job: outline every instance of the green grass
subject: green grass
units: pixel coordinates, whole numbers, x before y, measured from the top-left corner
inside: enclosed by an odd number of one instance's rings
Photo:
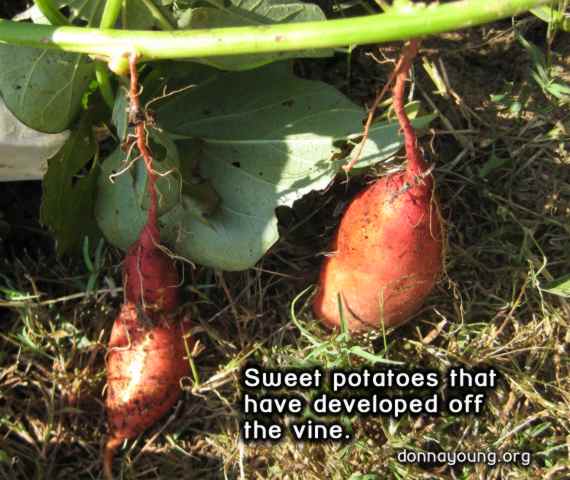
[[[414,320],[396,331],[374,332],[361,337],[327,331],[311,316],[310,295],[322,256],[338,220],[334,210],[357,189],[358,180],[307,198],[292,211],[281,211],[282,239],[255,268],[245,272],[220,274],[204,268],[186,268],[186,309],[196,325],[194,334],[202,346],[193,352],[197,375],[187,383],[185,395],[170,416],[135,441],[126,443],[114,465],[120,479],[348,479],[570,479],[569,305],[567,299],[544,292],[541,287],[570,272],[570,122],[565,97],[546,87],[568,83],[568,33],[552,45],[549,62],[556,66],[550,84],[542,62],[539,86],[536,61],[505,24],[478,30],[476,34],[428,40],[423,45],[431,76],[416,62],[415,95],[429,109],[436,107],[441,115],[432,132],[421,139],[427,158],[436,163],[435,175],[449,234],[445,277]],[[106,248],[84,264],[71,265],[32,253],[2,260],[0,285],[0,341],[0,479],[101,479],[99,452],[106,429],[103,407],[105,345],[121,298],[118,253]],[[298,444],[289,439],[277,444],[242,444],[239,440],[239,370],[248,358],[270,367],[321,365],[326,368],[400,364],[405,368],[431,368],[443,373],[451,366],[494,367],[501,375],[499,386],[488,393],[485,410],[480,416],[361,417],[343,419],[356,436],[349,444]],[[396,453],[402,450],[461,450],[531,451],[532,465],[419,465],[398,463]],[[378,65],[361,53],[354,53],[350,88],[355,96],[372,95],[374,85],[387,77],[391,65]],[[537,20],[522,20],[518,31],[539,46],[545,35]],[[337,64],[309,63],[322,77],[345,80],[342,57]],[[303,220],[318,211],[308,223]]]

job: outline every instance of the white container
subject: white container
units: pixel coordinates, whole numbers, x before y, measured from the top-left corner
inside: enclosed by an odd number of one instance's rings
[[[41,180],[47,169],[47,160],[58,152],[69,136],[69,131],[53,134],[49,134],[36,131],[21,123],[9,110],[0,96],[0,181]]]

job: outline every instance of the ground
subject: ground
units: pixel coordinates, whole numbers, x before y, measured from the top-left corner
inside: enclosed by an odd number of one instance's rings
[[[513,27],[542,51],[551,53],[553,82],[569,82],[569,34],[558,34],[549,46],[545,25],[531,16],[425,40],[421,60],[415,62],[414,95],[426,110],[440,113],[420,140],[427,159],[435,164],[434,173],[449,237],[445,275],[415,319],[396,331],[346,338],[327,331],[311,315],[309,295],[302,295],[291,310],[292,301],[316,280],[320,263],[339,218],[341,208],[357,190],[383,170],[379,168],[347,186],[341,177],[331,189],[309,196],[291,209],[279,211],[281,240],[256,267],[242,273],[222,273],[199,267],[185,267],[185,305],[196,326],[194,336],[204,348],[194,358],[201,384],[188,384],[183,399],[166,419],[135,441],[127,442],[114,466],[124,479],[184,478],[319,479],[561,479],[570,478],[570,392],[568,355],[570,306],[565,299],[542,290],[549,281],[567,274],[570,261],[570,172],[568,99],[556,99],[531,77],[536,65],[517,39]],[[0,197],[0,308],[0,352],[0,476],[9,479],[100,478],[100,450],[106,430],[103,406],[105,346],[121,297],[112,291],[120,281],[120,253],[106,246],[93,293],[86,292],[92,275],[80,258],[55,259],[52,242],[36,221],[42,186],[32,183],[3,185]],[[450,367],[495,368],[500,376],[498,387],[488,390],[484,410],[479,416],[456,415],[346,418],[356,438],[347,444],[301,444],[288,440],[274,444],[242,444],[239,440],[239,370],[246,359],[254,359],[270,367],[321,366],[357,367],[367,363],[350,349],[356,345],[381,358],[403,362],[406,369],[427,368],[443,373]],[[353,51],[348,72],[346,56],[297,64],[298,74],[331,82],[358,102],[369,102],[390,73],[391,63],[377,64],[369,54],[395,59],[397,44],[381,49],[364,48]],[[531,465],[402,464],[395,457],[403,448],[436,451],[469,451],[482,450],[532,452]]]

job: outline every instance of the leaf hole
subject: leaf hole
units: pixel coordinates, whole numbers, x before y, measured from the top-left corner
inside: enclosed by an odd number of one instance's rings
[[[93,166],[94,161],[94,157],[92,157],[88,162],[71,177],[71,184],[72,188],[74,188],[79,180],[88,176],[90,173]]]

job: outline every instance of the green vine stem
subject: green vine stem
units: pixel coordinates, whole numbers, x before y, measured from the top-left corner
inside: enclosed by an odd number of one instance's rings
[[[101,19],[100,26],[103,29],[108,29],[113,28],[120,14],[123,4],[123,0],[107,0],[105,4]]]
[[[55,5],[52,0],[34,0],[35,5],[37,6],[40,11],[52,25],[68,25],[69,23],[68,19],[61,13]]]
[[[348,45],[378,43],[406,39],[461,29],[490,22],[518,14],[541,5],[552,4],[558,0],[463,0],[449,3],[428,5],[416,4],[407,10],[361,17],[326,21],[264,26],[223,28],[181,31],[140,31],[104,30],[76,27],[57,27],[0,20],[0,43],[6,43],[84,53],[114,59],[136,51],[142,60],[209,57],[213,56],[292,51],[311,49],[340,47]]]
[[[95,63],[95,77],[105,104],[112,110],[114,105],[115,99],[114,91],[113,86],[111,80],[111,75],[108,68],[107,64],[105,62],[97,61]]]
[[[111,75],[106,64],[99,61],[95,63],[95,75],[103,100],[112,111],[115,100],[115,96],[111,80]],[[113,28],[120,14],[123,4],[123,0],[107,0],[104,7],[100,23],[100,29],[108,29]]]

